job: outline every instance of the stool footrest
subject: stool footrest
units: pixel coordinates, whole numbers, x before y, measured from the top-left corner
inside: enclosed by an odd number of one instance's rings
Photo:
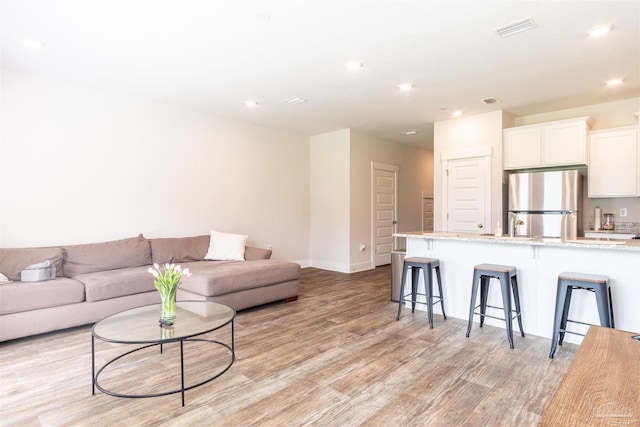
[[[402,303],[411,303],[422,304],[426,305],[429,304],[425,301],[417,301],[419,300],[414,301],[406,297],[411,297],[412,295],[411,294],[407,294],[401,299]],[[444,300],[441,297],[437,296],[432,296],[433,301],[431,305],[435,305],[439,303]],[[426,299],[426,294],[416,294],[416,296],[424,296]]]
[[[484,315],[478,312],[474,312],[474,315],[478,315],[482,317],[490,318],[498,320],[505,321],[506,319],[502,317],[492,316],[493,315],[484,314]],[[512,317],[512,319],[516,319],[521,314],[516,313],[516,315]],[[516,312],[514,311],[513,311],[511,312]]]
[[[573,320],[567,319],[566,322],[574,323],[579,324],[580,324],[588,326],[599,326],[589,323]]]
[[[585,334],[580,333],[572,331],[571,331],[564,329],[560,329],[559,332],[562,333],[567,333],[580,336],[585,336]]]
[[[503,318],[494,316],[486,314],[483,315],[482,313],[475,311],[476,310],[482,306],[478,305],[474,307],[474,315],[477,315],[495,319],[504,321],[507,319]],[[512,319],[516,319],[517,317],[521,316],[521,313],[518,313],[516,309],[512,309],[511,312],[516,314],[512,317]],[[491,308],[500,310],[504,311],[504,308],[490,305],[486,305],[486,308]],[[574,322],[577,323],[579,322]]]

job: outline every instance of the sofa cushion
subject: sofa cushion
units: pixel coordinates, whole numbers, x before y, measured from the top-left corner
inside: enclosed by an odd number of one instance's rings
[[[64,246],[65,252],[63,263],[63,271],[66,277],[74,277],[82,274],[147,265],[151,265],[151,252],[149,242],[141,234],[137,237],[100,243],[85,244],[68,246]]]
[[[56,269],[56,276],[63,276],[62,266],[63,264],[63,248],[54,247],[50,248],[0,248],[0,272],[6,276],[11,280],[20,281],[20,272],[26,267],[30,265],[40,263],[46,260],[51,260]]]
[[[78,275],[73,277],[84,284],[85,288],[87,302],[99,301],[129,295],[152,291],[156,291],[154,284],[154,278],[148,271],[149,266],[137,267],[114,270],[96,272]]]
[[[181,266],[189,269],[192,277],[183,277],[180,288],[194,293],[208,297],[222,295],[241,290],[271,285],[277,283],[298,279],[300,275],[300,266],[295,263],[273,260],[257,260],[253,261],[227,262],[203,261]]]
[[[211,230],[210,243],[207,253],[204,258],[208,260],[220,260],[245,261],[245,247],[248,236],[246,235],[226,233]]]
[[[149,239],[151,250],[152,261],[159,264],[168,263],[178,263],[203,260],[207,252],[211,236],[205,235],[200,236],[177,238],[161,238]]]
[[[16,282],[0,285],[0,315],[34,310],[83,302],[85,298],[85,290],[83,284],[76,280],[63,277],[59,277],[51,281],[27,283]]]

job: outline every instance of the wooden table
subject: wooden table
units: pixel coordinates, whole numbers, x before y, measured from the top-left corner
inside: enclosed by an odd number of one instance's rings
[[[591,325],[566,374],[554,395],[540,422],[539,426],[640,426],[640,341],[631,338],[634,334],[628,332]]]

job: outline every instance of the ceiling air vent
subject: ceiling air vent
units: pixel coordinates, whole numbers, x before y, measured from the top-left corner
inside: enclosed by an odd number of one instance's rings
[[[528,17],[523,19],[506,25],[495,29],[495,30],[500,36],[504,38],[536,27],[535,23],[531,17]]]
[[[500,102],[497,98],[493,97],[488,97],[490,98],[486,98],[482,99],[482,102],[488,105],[495,104]]]

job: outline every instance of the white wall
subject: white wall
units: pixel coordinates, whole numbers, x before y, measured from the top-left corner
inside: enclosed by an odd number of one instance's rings
[[[348,128],[338,131],[310,137],[310,258],[314,267],[344,272],[349,272],[349,199],[350,195],[349,174],[350,154],[349,150],[350,140],[350,132]]]
[[[313,266],[347,273],[375,268],[372,250],[371,162],[393,164],[399,166],[398,183],[398,231],[413,231],[421,229],[421,192],[432,192],[433,157],[430,151],[371,137],[348,129],[310,137],[311,217],[310,222],[311,258]],[[367,249],[362,252],[358,249],[362,243]]]
[[[211,229],[249,234],[249,244],[265,247],[272,244],[275,258],[294,260],[307,265],[309,246],[309,140],[301,135],[220,119],[179,108],[17,73],[4,71],[2,75],[2,140],[0,144],[0,246],[17,247],[94,242],[127,237],[142,233],[147,237],[205,235]]]
[[[439,122],[435,122],[434,129],[434,230],[443,230],[442,204],[443,198],[442,183],[442,167],[441,158],[442,154],[452,152],[456,153],[475,148],[487,146],[491,148],[491,218],[488,225],[493,229],[492,225],[502,218],[503,183],[502,154],[502,129],[512,123],[510,116],[500,111],[493,112]]]
[[[396,230],[400,232],[419,231],[422,227],[422,193],[433,195],[433,152],[408,145],[394,143],[351,131],[351,203],[350,254],[351,272],[374,267],[373,239],[372,232],[372,197],[371,162],[391,164],[399,167],[398,177],[397,212],[398,223]],[[404,239],[399,239],[397,248],[405,248]],[[365,244],[367,248],[363,253],[359,249],[361,244]]]

